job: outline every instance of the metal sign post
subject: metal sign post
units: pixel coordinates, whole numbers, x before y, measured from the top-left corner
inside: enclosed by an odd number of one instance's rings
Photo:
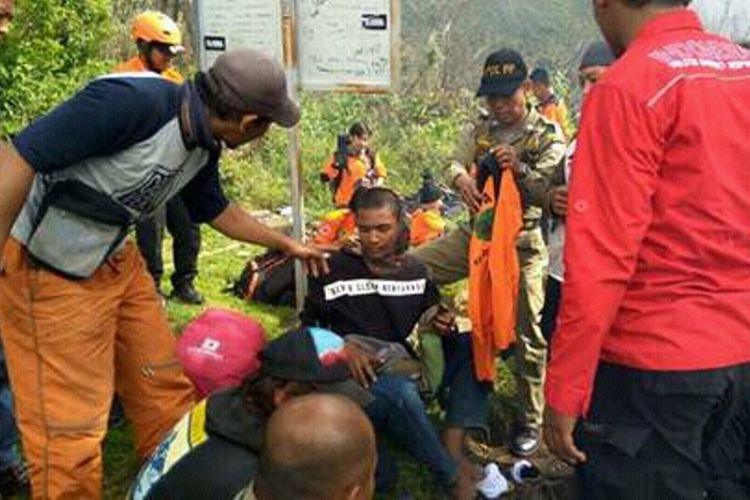
[[[400,24],[399,0],[194,0],[197,31],[196,40],[201,69],[206,70],[218,55],[232,49],[246,47],[264,50],[283,60],[287,75],[288,91],[292,100],[298,102],[300,89],[316,91],[339,91],[365,93],[390,91],[397,80],[399,58],[398,43]],[[290,174],[291,201],[293,217],[293,236],[300,241],[304,239],[304,209],[300,127],[290,129],[288,151]],[[301,309],[305,297],[307,281],[300,262],[295,262],[296,304]]]
[[[299,124],[288,131],[289,142],[288,152],[290,171],[290,189],[293,220],[293,236],[301,242],[305,236],[303,181],[301,169],[301,136]],[[296,5],[294,0],[284,0],[282,23],[283,29],[284,60],[287,77],[287,84],[290,97],[294,102],[299,102],[299,71],[296,54],[295,19]],[[303,305],[307,286],[306,276],[301,261],[295,261],[295,296],[297,309],[301,310]]]

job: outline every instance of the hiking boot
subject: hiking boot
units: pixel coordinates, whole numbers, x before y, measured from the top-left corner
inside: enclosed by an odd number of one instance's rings
[[[188,283],[175,287],[172,292],[171,297],[176,299],[184,303],[194,305],[199,305],[203,304],[204,300],[203,296],[195,289],[193,283]]]
[[[523,426],[515,435],[511,441],[510,446],[510,450],[515,456],[526,457],[533,455],[539,447],[540,443],[540,433],[538,428],[527,426]]]
[[[6,468],[0,471],[0,498],[9,498],[24,493],[28,494],[29,486],[28,470],[24,462]]]

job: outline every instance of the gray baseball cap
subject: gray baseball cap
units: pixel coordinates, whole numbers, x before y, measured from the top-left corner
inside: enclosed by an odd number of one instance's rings
[[[579,69],[583,69],[596,66],[600,66],[607,67],[612,65],[616,59],[611,49],[607,43],[603,41],[597,41],[590,44],[587,48],[582,58]]]
[[[270,118],[273,122],[288,128],[293,126],[300,120],[300,109],[288,96],[285,73],[280,63],[268,54],[252,49],[238,49],[229,51],[219,56],[207,73],[208,86],[219,100],[234,110],[245,113],[253,113]]]

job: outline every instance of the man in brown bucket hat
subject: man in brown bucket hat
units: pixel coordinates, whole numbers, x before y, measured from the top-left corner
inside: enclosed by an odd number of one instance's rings
[[[117,74],[98,78],[0,147],[0,283],[0,322],[24,450],[30,466],[33,498],[101,498],[102,457],[101,444],[106,431],[110,403],[116,390],[135,429],[135,442],[140,458],[148,457],[159,440],[193,404],[193,389],[175,359],[175,343],[153,283],[135,245],[125,238],[135,221],[152,213],[181,191],[194,221],[207,223],[232,239],[278,249],[304,261],[312,273],[326,272],[325,255],[261,224],[224,196],[219,176],[219,158],[223,144],[232,149],[264,135],[273,122],[288,128],[299,122],[300,110],[288,97],[283,69],[278,62],[254,50],[239,50],[221,55],[211,69],[179,87],[157,74]]]

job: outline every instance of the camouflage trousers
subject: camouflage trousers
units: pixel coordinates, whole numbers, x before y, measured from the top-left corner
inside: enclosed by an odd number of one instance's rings
[[[548,253],[540,227],[535,227],[521,232],[517,243],[521,273],[517,327],[516,370],[518,394],[523,406],[524,423],[537,428],[541,427],[544,405],[544,395],[543,391],[547,349],[547,345],[540,327],[541,312],[544,304],[544,290],[548,259]],[[468,277],[469,267],[468,258],[471,229],[468,223],[460,226],[443,237],[411,251],[412,255],[428,267],[436,284],[443,285],[454,283]]]

